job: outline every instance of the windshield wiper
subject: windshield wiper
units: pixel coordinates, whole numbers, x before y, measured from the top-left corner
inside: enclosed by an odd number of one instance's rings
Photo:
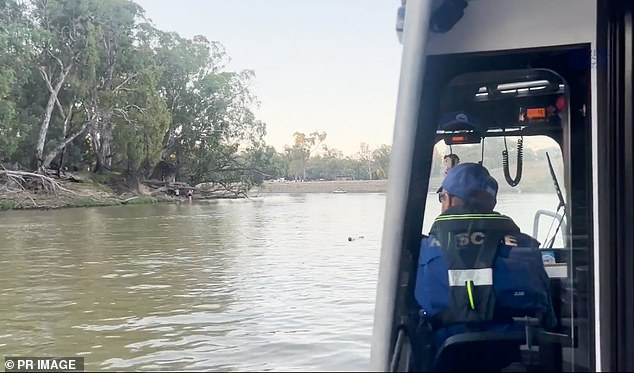
[[[559,204],[555,213],[558,214],[560,209],[563,208],[563,211],[559,220],[555,231],[552,237],[546,246],[547,249],[551,249],[554,243],[555,238],[561,226],[563,220],[566,214],[566,206],[565,201],[562,194],[561,189],[554,171],[554,169],[550,158],[548,152],[546,152],[546,155],[550,172],[555,188],[559,200]]]

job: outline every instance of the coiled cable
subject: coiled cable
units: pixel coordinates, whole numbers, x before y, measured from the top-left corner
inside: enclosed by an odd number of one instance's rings
[[[503,159],[503,169],[505,178],[508,184],[513,187],[517,186],[521,180],[523,164],[523,137],[518,140],[517,145],[517,166],[515,178],[511,178],[509,167],[509,160],[508,149],[506,139],[506,135],[504,138],[505,151],[504,149],[502,153]]]

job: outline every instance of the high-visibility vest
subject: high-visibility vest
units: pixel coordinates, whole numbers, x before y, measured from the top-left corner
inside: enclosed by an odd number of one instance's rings
[[[496,296],[493,285],[494,263],[500,246],[506,235],[520,233],[519,227],[508,217],[497,213],[454,213],[457,209],[452,209],[450,213],[441,215],[435,220],[430,232],[431,241],[428,247],[441,246],[447,266],[447,274],[449,289],[448,307],[434,318],[443,325],[484,322],[493,320],[496,307]]]

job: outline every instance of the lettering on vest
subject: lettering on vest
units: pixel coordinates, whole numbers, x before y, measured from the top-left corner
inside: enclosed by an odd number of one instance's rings
[[[469,235],[470,234],[466,233],[455,234],[456,243],[457,245],[462,247],[468,245],[470,240],[469,239]]]
[[[435,246],[440,247],[441,245],[440,241],[434,237],[433,236],[429,244],[431,246]]]
[[[471,244],[474,245],[481,245],[484,243],[485,235],[483,232],[474,232],[470,234],[468,233],[460,233],[455,235],[456,243],[458,246],[463,247]]]
[[[504,238],[504,241],[505,245],[513,247],[517,247],[517,240],[514,236],[510,235],[506,235]]]

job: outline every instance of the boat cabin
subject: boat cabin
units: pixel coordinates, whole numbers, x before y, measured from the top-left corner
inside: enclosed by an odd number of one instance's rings
[[[634,361],[626,346],[634,344],[634,322],[626,317],[634,305],[634,188],[634,131],[632,127],[633,39],[631,2],[568,0],[554,2],[543,0],[409,1],[399,9],[403,58],[389,180],[376,305],[371,364],[372,370],[407,371],[434,371],[445,359],[460,359],[464,351],[477,351],[483,359],[493,359],[500,346],[516,346],[521,353],[511,369],[561,371],[634,370]],[[540,241],[543,261],[548,274],[557,324],[547,329],[531,318],[517,319],[525,327],[521,333],[470,333],[448,338],[441,347],[431,351],[419,329],[420,315],[414,292],[421,238],[440,211],[436,194],[446,170],[459,162],[481,162],[500,183],[497,210],[512,217],[522,230]]]

